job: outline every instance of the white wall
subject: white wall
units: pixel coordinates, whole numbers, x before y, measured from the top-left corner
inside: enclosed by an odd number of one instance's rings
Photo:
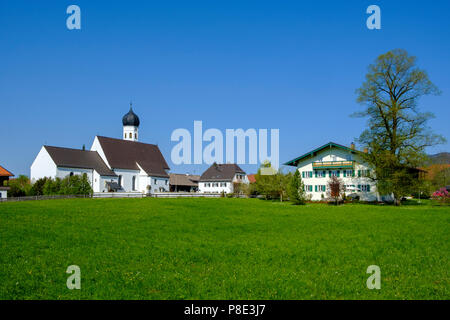
[[[56,173],[55,177],[63,179],[64,178],[72,173],[74,174],[72,175],[82,175],[86,172],[88,179],[92,186],[93,176],[93,169],[77,168],[61,167],[57,167]]]
[[[139,179],[140,171],[138,170],[117,169],[116,169],[112,170],[115,172],[117,176],[122,176],[121,181],[121,185],[125,192],[143,192],[143,190],[139,190],[140,186]],[[135,190],[132,189],[132,181],[134,175],[136,177]]]
[[[315,185],[327,186],[329,179],[329,169],[323,170],[318,170],[321,172],[326,170],[326,176],[322,177],[318,176],[316,179],[312,164],[313,162],[328,161],[341,161],[352,160],[356,161],[355,168],[355,177],[350,176],[344,177],[343,171],[344,169],[340,169],[340,174],[339,178],[342,179],[345,185],[353,185],[357,188],[358,185],[370,185],[370,192],[363,191],[358,193],[360,200],[367,201],[372,201],[381,200],[381,198],[378,194],[376,188],[376,184],[368,178],[362,177],[358,177],[358,170],[367,170],[368,168],[364,163],[362,159],[359,155],[349,153],[351,152],[333,147],[335,148],[323,150],[315,156],[311,158],[309,157],[298,163],[298,168],[300,175],[305,186],[312,186],[312,191],[307,190],[306,194],[311,196],[311,200],[322,200],[322,194],[326,199],[327,195],[327,191],[315,191]],[[309,172],[313,172],[313,177],[302,177],[302,172]]]
[[[234,191],[234,187],[233,183],[244,183],[248,184],[249,182],[246,174],[244,173],[242,174],[236,174],[233,178],[231,182],[229,181],[217,181],[211,182],[207,181],[203,182],[199,182],[199,192],[202,193],[223,193],[221,192],[229,193],[233,193]]]
[[[139,136],[138,133],[138,127],[132,126],[124,126],[123,129],[123,134],[122,138],[125,140],[134,141],[138,141]],[[130,139],[130,133],[132,137]]]
[[[118,177],[110,176],[102,176],[97,173],[98,172],[94,170],[94,172],[93,179],[94,177],[93,186],[93,191],[96,192],[108,192],[108,187],[106,186],[106,182],[118,182]]]
[[[41,178],[48,177],[55,178],[57,169],[56,165],[45,148],[44,146],[43,146],[36,157],[31,166],[30,175],[31,183]]]
[[[233,191],[233,183],[229,181],[217,181],[211,182],[207,181],[209,182],[199,182],[199,192],[202,193],[220,193],[224,192],[227,193],[232,193]]]
[[[169,178],[155,177],[149,177],[151,184],[151,193],[158,192],[167,192],[170,190],[169,187]]]
[[[7,198],[7,190],[0,190],[0,198]]]
[[[111,167],[108,162],[103,150],[101,147],[100,143],[97,136],[94,139],[93,143],[91,147],[91,151],[97,151],[97,152],[103,160],[108,167],[109,168],[111,169]]]

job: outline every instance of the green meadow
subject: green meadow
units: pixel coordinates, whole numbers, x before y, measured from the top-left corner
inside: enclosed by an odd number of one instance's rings
[[[75,199],[0,203],[0,299],[450,299],[449,262],[450,207],[432,206],[428,204],[405,205],[400,207],[353,204],[338,207],[322,204],[308,204],[304,206],[253,199],[162,199],[147,198],[143,199]],[[381,268],[381,290],[369,290],[366,285],[367,267],[375,264]],[[81,290],[69,290],[65,284],[69,275],[65,271],[70,264],[81,268]]]

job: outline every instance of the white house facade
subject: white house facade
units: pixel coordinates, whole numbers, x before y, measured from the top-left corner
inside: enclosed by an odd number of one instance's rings
[[[386,200],[390,197],[380,196],[377,191],[376,184],[373,180],[369,178],[371,174],[369,167],[364,161],[362,156],[362,152],[355,150],[354,144],[348,147],[336,143],[330,142],[326,144],[286,163],[284,165],[295,166],[300,173],[307,195],[313,200],[322,200],[327,198],[327,187],[329,179],[333,176],[341,178],[345,186],[345,192],[347,195],[356,193],[362,201],[379,201]]]
[[[234,193],[234,183],[249,183],[246,174],[238,165],[234,164],[214,164],[206,170],[202,175],[199,180],[198,187],[200,193]]]
[[[130,106],[130,111],[122,118],[123,130],[123,139],[118,139],[99,136],[95,137],[90,150],[84,150],[46,146],[42,147],[31,167],[31,178],[32,182],[44,177],[63,178],[69,175],[81,175],[86,174],[94,192],[106,192],[113,191],[147,193],[169,191],[169,177],[168,172],[169,168],[157,145],[138,142],[138,127],[140,123],[139,119]]]

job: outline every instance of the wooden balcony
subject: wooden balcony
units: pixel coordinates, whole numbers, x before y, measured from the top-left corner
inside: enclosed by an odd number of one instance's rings
[[[354,167],[355,161],[326,161],[322,162],[313,162],[312,167],[313,165],[313,169],[317,170],[326,169],[354,169]]]

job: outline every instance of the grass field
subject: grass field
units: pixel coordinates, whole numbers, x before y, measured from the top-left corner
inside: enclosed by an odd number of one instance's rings
[[[363,205],[346,205],[337,207],[318,204],[302,206],[251,199],[80,199],[0,203],[0,299],[450,299],[449,266],[449,244],[450,208],[425,205],[414,205],[399,207]],[[81,269],[81,290],[69,290],[66,286],[68,265],[78,265]],[[369,290],[366,286],[368,265],[378,265],[381,269],[381,290]]]

